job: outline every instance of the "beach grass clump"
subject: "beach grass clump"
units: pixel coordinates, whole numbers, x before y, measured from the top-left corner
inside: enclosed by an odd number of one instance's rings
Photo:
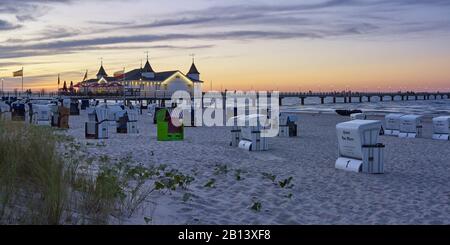
[[[77,185],[82,202],[80,209],[82,211],[85,223],[96,224],[108,224],[112,217],[121,220],[124,218],[131,218],[134,213],[142,207],[144,202],[148,199],[150,195],[156,191],[164,192],[169,191],[173,191],[178,188],[182,188],[186,189],[190,183],[195,179],[191,176],[185,175],[176,170],[169,169],[165,166],[148,167],[141,165],[131,166],[125,163],[130,162],[130,157],[128,156],[115,163],[108,164],[102,166],[96,178],[89,180],[85,178],[80,178]]]
[[[0,122],[0,224],[34,224],[45,225],[68,224],[100,224],[121,223],[124,219],[129,218],[142,207],[152,193],[157,192],[163,193],[174,191],[179,188],[186,189],[194,181],[193,177],[182,173],[165,165],[147,167],[142,164],[134,163],[131,154],[120,159],[114,159],[106,155],[95,157],[81,153],[84,146],[77,142],[71,137],[67,137],[49,127],[41,127],[15,122]]]
[[[67,198],[68,187],[65,180],[65,171],[64,164],[57,153],[56,148],[56,137],[52,132],[50,128],[42,127],[37,127],[14,122],[0,122],[0,222],[11,224],[60,224]]]

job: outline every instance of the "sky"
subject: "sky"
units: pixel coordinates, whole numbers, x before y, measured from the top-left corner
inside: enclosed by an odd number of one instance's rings
[[[122,69],[129,70],[139,68],[148,51],[152,66],[156,71],[179,70],[186,73],[191,65],[193,53],[204,84],[204,90],[224,90],[335,91],[347,90],[358,91],[439,91],[450,90],[450,0],[251,0],[247,1],[225,0],[55,0],[0,0],[0,79],[4,78],[4,90],[20,89],[21,79],[12,77],[12,73],[24,67],[25,87],[34,90],[56,90],[58,73],[62,80],[80,82],[86,71],[94,78],[102,59],[106,70],[110,75]]]

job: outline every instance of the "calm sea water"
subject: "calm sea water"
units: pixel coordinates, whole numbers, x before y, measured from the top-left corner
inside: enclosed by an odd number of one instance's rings
[[[431,116],[450,115],[450,100],[420,100],[416,101],[412,98],[408,101],[387,101],[381,102],[373,99],[372,102],[365,102],[361,103],[357,102],[347,103],[340,102],[335,104],[332,103],[332,99],[325,100],[326,104],[322,105],[319,98],[311,98],[305,101],[305,105],[301,106],[299,99],[295,98],[287,98],[283,100],[282,111],[297,112],[309,112],[332,113],[337,109],[347,109],[349,110],[358,109],[371,114],[376,114],[383,115],[389,113],[394,113],[415,114]]]
[[[343,103],[343,99],[338,99],[336,104],[332,104],[332,98],[325,99],[325,104],[322,105],[319,98],[309,98],[305,100],[305,105],[301,105],[299,98],[287,98],[283,100],[283,105],[281,108],[282,111],[291,112],[301,112],[324,113],[335,113],[335,110],[339,109],[350,110],[358,109],[370,114],[379,115],[384,115],[388,113],[393,113],[416,114],[430,116],[450,115],[450,100],[445,99],[433,100],[417,100],[416,102],[412,96],[409,101],[386,101],[390,98],[385,98],[385,101],[380,102],[378,97],[373,97],[371,102],[363,101],[363,103],[356,102],[358,98],[354,98],[354,103]],[[108,101],[108,104],[115,104],[117,101]]]

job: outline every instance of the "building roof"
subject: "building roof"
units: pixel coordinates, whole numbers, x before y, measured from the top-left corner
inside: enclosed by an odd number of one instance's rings
[[[151,66],[148,59],[147,60],[147,61],[142,71],[142,72],[147,73],[153,73],[154,71]]]
[[[110,77],[106,74],[105,69],[101,66],[97,76],[102,77],[109,83],[114,82],[119,82],[124,80],[127,81],[135,81],[139,80],[146,81],[163,82],[176,73],[179,72],[184,75],[181,71],[177,70],[158,72],[154,72],[149,62],[147,61],[144,68],[140,68],[136,69],[126,72],[123,76],[119,77]],[[97,78],[92,78],[80,83],[84,85],[88,85],[94,83],[98,83],[99,79]],[[199,74],[199,73],[193,62],[190,70],[188,74]],[[146,72],[153,72],[154,74],[154,78],[146,78],[141,75]],[[202,81],[194,79],[190,77],[186,77],[195,82],[202,82]]]
[[[197,68],[196,67],[194,62],[193,62],[188,73],[186,74],[200,74]]]
[[[164,81],[177,72],[179,72],[177,70],[173,71],[155,72],[155,74],[154,78],[149,79],[149,78],[142,77],[142,70],[140,69],[135,69],[126,73],[125,74],[125,80],[138,80],[142,79],[144,81],[155,81],[162,82]]]
[[[97,77],[106,77],[108,76],[102,64],[97,74]]]

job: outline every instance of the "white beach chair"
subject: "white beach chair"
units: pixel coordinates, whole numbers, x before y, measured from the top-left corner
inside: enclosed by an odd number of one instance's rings
[[[367,119],[367,115],[364,113],[355,113],[350,115],[352,121],[353,120],[365,120]]]
[[[11,119],[11,107],[7,104],[1,101],[0,102],[0,120],[3,121],[10,121]]]
[[[147,108],[148,112],[147,112],[150,117],[151,118],[153,119],[155,115],[155,111],[157,106],[156,104],[149,104]]]
[[[300,128],[300,122],[299,117],[297,114],[289,113],[281,113],[280,115],[279,136],[282,137],[295,137],[299,136]]]
[[[398,136],[401,138],[413,138],[422,137],[422,130],[423,126],[422,121],[423,116],[417,115],[405,115],[400,118],[400,132]]]
[[[385,117],[385,124],[384,135],[391,136],[398,136],[400,132],[400,118],[405,115],[404,114],[392,113],[391,114],[387,114]]]
[[[138,112],[135,110],[127,110],[126,113],[128,117],[127,128],[127,133],[130,134],[137,134],[139,133],[137,125],[138,117]]]
[[[338,141],[338,150],[339,156],[334,166],[338,169],[355,172],[372,173],[384,173],[384,145],[378,142],[378,136],[382,125],[381,121],[373,120],[354,120],[347,122],[341,123],[336,126]]]
[[[34,104],[32,106],[33,113],[32,118],[32,123],[36,125],[45,126],[51,126],[51,119],[52,111],[50,106],[48,105]]]
[[[437,117],[433,118],[433,134],[432,138],[436,140],[444,140],[448,141],[450,139],[449,134],[450,136],[450,116],[439,116],[441,117]]]
[[[109,136],[108,112],[108,110],[104,108],[96,108],[93,112],[88,115],[89,119],[89,120],[85,125],[85,137],[89,139],[107,139]]]
[[[267,151],[269,147],[268,146],[268,138],[262,136],[261,131],[266,128],[261,124],[267,119],[267,115],[259,115],[255,114],[253,115],[243,116],[239,116],[236,118],[238,125],[239,129],[241,130],[240,135],[240,140],[238,146],[239,148],[244,149],[250,151]],[[254,121],[255,125],[252,124]],[[231,132],[234,133],[239,133],[237,132]],[[233,145],[233,138],[232,143]]]

